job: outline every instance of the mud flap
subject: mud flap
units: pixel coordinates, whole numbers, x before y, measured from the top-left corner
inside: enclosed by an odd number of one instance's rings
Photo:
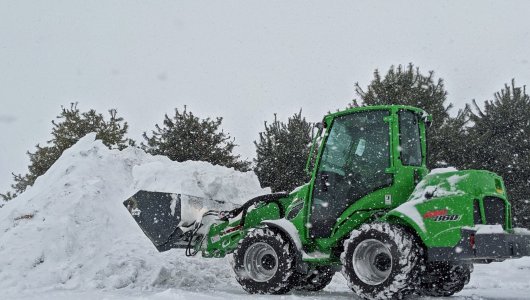
[[[193,215],[190,211],[199,213],[205,204],[205,199],[188,195],[172,193],[154,192],[141,190],[125,201],[123,203],[145,234],[160,252],[166,251],[173,248],[186,248],[192,238],[192,236],[181,229],[192,226],[196,219],[193,219]]]

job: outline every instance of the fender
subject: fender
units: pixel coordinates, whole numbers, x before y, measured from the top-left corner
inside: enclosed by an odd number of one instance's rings
[[[427,234],[427,230],[419,213],[415,212],[420,218],[414,218],[407,214],[403,213],[404,210],[394,209],[382,217],[381,220],[391,223],[399,224],[407,227],[417,234],[424,243],[428,239]]]
[[[265,220],[260,223],[266,225],[269,227],[277,230],[283,234],[296,248],[295,259],[297,272],[298,271],[302,273],[307,273],[308,269],[307,263],[303,262],[302,257],[302,243],[298,231],[292,223],[285,219],[280,219],[276,220]]]

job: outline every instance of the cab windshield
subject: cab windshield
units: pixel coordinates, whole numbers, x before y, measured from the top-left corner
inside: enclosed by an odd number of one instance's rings
[[[383,118],[388,115],[388,111],[369,111],[356,113],[337,118],[334,122],[325,146],[319,171],[322,172],[331,172],[343,176],[352,176],[352,174],[358,175],[366,181],[378,181],[381,175],[390,165],[389,128],[388,123],[384,122]],[[370,186],[380,185],[376,183],[369,183]]]

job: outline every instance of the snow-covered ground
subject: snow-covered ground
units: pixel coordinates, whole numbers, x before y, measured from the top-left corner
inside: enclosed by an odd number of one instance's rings
[[[248,295],[241,289],[233,277],[227,259],[213,259],[199,264],[204,268],[197,271],[197,276],[205,276],[199,280],[195,281],[196,278],[174,278],[175,282],[163,285],[140,288],[73,290],[65,290],[60,287],[37,291],[25,291],[21,294],[11,294],[6,299],[55,299],[59,300],[74,299],[84,300],[96,299],[120,300],[125,299],[138,300],[142,299],[165,300],[195,299],[199,300],[222,299],[231,299],[236,300],[251,299],[260,300],[264,299],[301,300],[357,299],[347,287],[345,280],[341,274],[336,274],[331,284],[322,291],[317,293],[293,292],[287,295],[278,296],[258,295]],[[462,292],[452,297],[436,299],[451,299],[455,300],[468,299],[530,299],[530,259],[526,258],[487,265],[476,265],[471,281]],[[189,265],[205,259],[198,257],[184,260],[184,252],[180,250],[171,250],[171,254],[175,269],[182,269]]]
[[[65,152],[46,174],[40,177],[32,188],[0,209],[0,299],[240,299],[354,299],[354,295],[348,288],[342,275],[337,274],[332,282],[324,291],[317,293],[295,292],[281,296],[248,295],[239,286],[234,278],[227,258],[221,259],[187,258],[179,248],[159,254],[134,221],[121,202],[141,189],[183,193],[239,203],[256,195],[270,192],[261,188],[254,173],[243,173],[202,162],[171,162],[167,158],[150,156],[137,149],[109,150],[99,141],[94,141],[94,135],[89,135]],[[480,299],[530,299],[530,258],[485,265],[476,265],[470,284],[455,299],[463,298]]]

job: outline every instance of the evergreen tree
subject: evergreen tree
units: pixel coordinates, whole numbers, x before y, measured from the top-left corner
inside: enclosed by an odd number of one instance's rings
[[[188,160],[201,161],[206,161],[216,165],[231,167],[240,171],[250,171],[250,162],[240,160],[240,156],[232,153],[236,145],[230,135],[219,129],[223,119],[219,117],[214,119],[207,118],[202,120],[197,117],[184,106],[184,110],[181,112],[175,108],[175,115],[171,118],[166,114],[162,126],[156,124],[151,137],[144,132],[143,136],[147,144],[142,143],[141,147],[147,152],[154,155],[163,155],[169,157],[171,160],[180,162]]]
[[[255,171],[263,187],[271,187],[273,192],[284,191],[290,191],[296,187],[303,184],[307,179],[305,171],[305,167],[311,144],[311,135],[312,125],[302,117],[301,111],[288,119],[287,124],[278,120],[275,113],[274,120],[271,124],[264,123],[265,127],[265,131],[259,133],[259,141],[255,141],[256,150],[257,156],[255,160]]]
[[[60,115],[56,117],[58,119],[52,121],[52,139],[46,142],[46,146],[42,146],[37,143],[35,152],[27,152],[30,159],[30,164],[28,167],[28,173],[24,175],[18,174],[13,174],[15,183],[11,186],[15,191],[0,195],[5,200],[9,200],[26,190],[27,186],[32,186],[37,178],[42,175],[50,168],[66,149],[70,147],[87,134],[92,132],[96,132],[96,138],[101,140],[109,148],[123,149],[129,144],[134,144],[131,140],[125,138],[128,129],[128,125],[121,117],[117,117],[117,110],[113,109],[109,110],[110,119],[107,121],[102,114],[98,113],[92,109],[86,112],[81,112],[77,107],[77,103],[71,103],[69,108],[62,107]]]
[[[513,79],[510,86],[505,85],[504,89],[494,94],[494,100],[485,101],[483,110],[473,101],[474,109],[469,108],[470,114],[470,121],[474,124],[469,129],[468,144],[473,146],[468,148],[469,159],[467,159],[466,168],[483,169],[490,170],[502,176],[505,182],[509,198],[512,202],[514,215],[517,225],[530,228],[530,139],[530,98],[526,91],[525,87],[516,87]]]
[[[429,71],[427,75],[421,74],[418,68],[411,63],[406,67],[400,65],[396,68],[392,65],[387,73],[383,78],[378,70],[374,70],[374,78],[365,91],[356,82],[355,91],[364,105],[408,105],[421,108],[433,116],[433,123],[428,132],[428,165],[433,168],[455,163],[451,151],[461,142],[457,134],[462,132],[462,125],[465,121],[465,112],[461,111],[455,121],[450,118],[448,111],[452,108],[452,104],[446,105],[447,95],[442,78],[435,80],[433,71]],[[357,100],[354,100],[352,106],[358,106]],[[455,141],[456,145],[449,142]]]

